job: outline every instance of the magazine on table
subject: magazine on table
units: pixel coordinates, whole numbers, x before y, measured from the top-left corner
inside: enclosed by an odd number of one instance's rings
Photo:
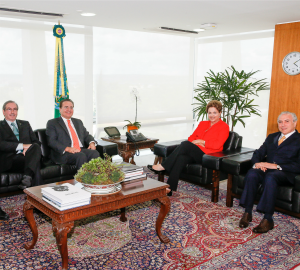
[[[143,171],[143,167],[135,165],[130,163],[122,162],[115,162],[115,163],[118,167],[122,167],[120,168],[125,174],[127,173],[131,173],[139,171]]]
[[[79,188],[74,186],[74,185],[68,183],[64,183],[64,184],[51,187],[42,188],[41,190],[42,194],[47,196],[48,197],[53,198],[60,203],[63,204],[70,202],[74,202],[79,201],[86,199],[90,199],[91,197],[91,193]]]
[[[140,174],[142,175],[137,175],[129,177],[127,178],[126,176],[125,179],[124,178],[123,182],[131,181],[136,179],[145,180],[147,179],[147,175],[145,174]]]
[[[90,204],[90,201],[88,201],[84,203],[80,202],[82,203],[76,203],[65,206],[60,206],[55,203],[51,200],[47,199],[44,195],[42,198],[42,199],[51,205],[60,210],[61,210],[61,211],[70,209],[86,205]]]
[[[42,194],[42,196],[51,201],[57,205],[61,207],[68,206],[70,205],[83,203],[90,202],[90,198],[78,200],[72,202],[62,203],[58,201],[57,200],[57,199],[53,197],[48,194]]]

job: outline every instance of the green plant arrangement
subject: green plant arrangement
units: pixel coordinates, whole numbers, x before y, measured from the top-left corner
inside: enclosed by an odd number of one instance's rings
[[[104,185],[115,184],[123,180],[124,180],[125,176],[124,172],[122,172],[118,166],[110,161],[110,157],[105,153],[104,155],[104,159],[100,158],[93,159],[87,163],[83,164],[81,168],[80,168],[75,176],[76,181],[86,184],[97,185]]]
[[[223,72],[214,73],[211,69],[205,77],[205,81],[197,85],[199,87],[194,90],[196,94],[194,98],[197,101],[191,105],[196,105],[193,110],[197,116],[197,121],[202,116],[202,120],[207,117],[206,108],[207,103],[212,100],[217,100],[223,103],[222,115],[221,116],[223,121],[224,121],[230,126],[232,131],[238,122],[242,123],[245,128],[245,123],[243,119],[249,117],[253,114],[261,116],[258,106],[253,104],[253,96],[258,96],[257,92],[264,90],[268,90],[269,86],[264,79],[257,80],[253,78],[253,75],[260,71],[252,71],[247,73],[243,69],[240,73],[236,69],[232,66]]]
[[[136,107],[135,120],[132,124],[132,122],[128,120],[123,120],[128,122],[128,124],[127,124],[122,128],[124,129],[125,127],[129,128],[127,127],[133,126],[137,128],[138,130],[141,126],[141,122],[138,122],[137,119],[137,102],[140,101],[140,96],[139,98],[138,92],[136,88],[132,88],[134,89],[131,92],[131,94],[134,98],[136,106],[134,107]]]

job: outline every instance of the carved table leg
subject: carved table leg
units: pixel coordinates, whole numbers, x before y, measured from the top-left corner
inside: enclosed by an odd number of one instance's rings
[[[135,154],[135,151],[123,151],[119,150],[119,155],[122,157],[123,161],[129,163],[129,160],[131,157],[131,161],[130,163],[136,165],[133,158]]]
[[[62,270],[67,270],[68,268],[68,256],[67,239],[67,235],[71,230],[74,226],[74,221],[69,222],[61,224],[54,220],[52,222],[53,231],[56,235],[56,239],[57,245],[61,255],[62,259]]]
[[[126,222],[127,220],[126,216],[125,215],[125,208],[121,208],[121,212],[120,221],[122,222]]]
[[[130,163],[134,165],[136,165],[135,161],[134,160],[134,153],[133,156],[132,155]]]
[[[25,249],[30,250],[28,249],[33,249],[37,241],[38,237],[38,232],[35,220],[33,214],[33,212],[34,206],[33,206],[27,201],[26,201],[23,206],[23,211],[26,218],[28,222],[32,232],[33,236],[33,238],[31,242],[25,243]]]
[[[156,199],[161,203],[161,208],[156,223],[156,231],[158,236],[161,241],[161,242],[166,243],[170,242],[169,238],[161,233],[161,227],[165,217],[168,213],[170,209],[170,200],[167,196]]]

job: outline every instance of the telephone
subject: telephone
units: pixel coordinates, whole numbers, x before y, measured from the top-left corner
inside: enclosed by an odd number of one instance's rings
[[[147,138],[141,133],[136,130],[130,130],[130,132],[126,132],[127,139],[130,141],[135,142],[147,140]]]

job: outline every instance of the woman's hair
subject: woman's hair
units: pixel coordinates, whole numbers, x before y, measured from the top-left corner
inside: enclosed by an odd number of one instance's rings
[[[220,114],[222,110],[222,104],[221,102],[216,100],[213,100],[209,102],[206,107],[206,112],[208,112],[208,109],[211,107],[213,107],[217,109]]]

